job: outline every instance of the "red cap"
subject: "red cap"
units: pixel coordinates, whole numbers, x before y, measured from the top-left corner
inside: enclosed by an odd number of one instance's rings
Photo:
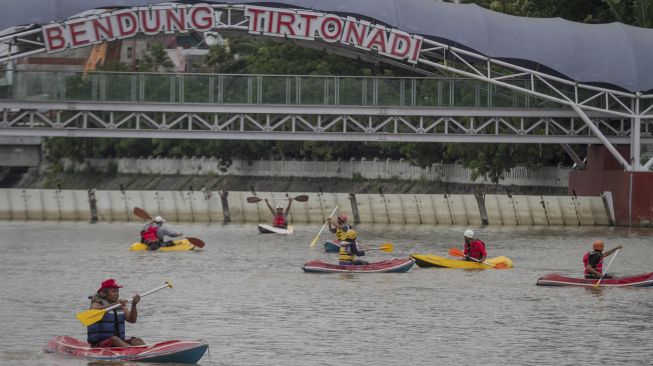
[[[115,279],[107,279],[101,283],[101,287],[96,291],[99,292],[104,289],[111,288],[122,288],[123,286],[118,285],[118,284]]]

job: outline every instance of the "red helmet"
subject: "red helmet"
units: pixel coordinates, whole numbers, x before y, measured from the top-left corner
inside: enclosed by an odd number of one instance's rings
[[[337,216],[338,220],[342,222],[346,222],[348,219],[346,215],[345,214],[341,214]]]

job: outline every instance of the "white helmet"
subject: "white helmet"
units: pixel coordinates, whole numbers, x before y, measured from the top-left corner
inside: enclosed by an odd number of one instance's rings
[[[276,207],[276,209],[283,209],[283,206],[281,204],[277,204]]]
[[[466,229],[464,233],[464,237],[468,238],[473,239],[475,234],[474,231],[470,230],[471,229]]]
[[[158,223],[162,223],[166,221],[160,216],[156,216],[154,220],[154,221]]]

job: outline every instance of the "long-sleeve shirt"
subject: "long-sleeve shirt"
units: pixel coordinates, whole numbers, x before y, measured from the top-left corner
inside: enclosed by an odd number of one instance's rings
[[[163,225],[158,228],[157,232],[157,236],[160,240],[164,238],[164,236],[175,237],[181,236],[181,233],[178,232],[166,226]]]

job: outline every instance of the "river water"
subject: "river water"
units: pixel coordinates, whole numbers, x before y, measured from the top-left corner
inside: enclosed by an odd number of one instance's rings
[[[322,252],[322,247],[307,248],[320,226],[298,225],[293,236],[259,235],[254,224],[238,225],[176,224],[172,227],[206,242],[205,250],[194,252],[128,252],[141,226],[137,223],[108,223],[0,222],[0,278],[2,282],[0,301],[0,365],[87,365],[83,362],[41,352],[48,340],[60,334],[85,339],[85,329],[73,316],[88,307],[88,298],[105,278],[115,278],[125,286],[120,293],[126,298],[172,280],[175,289],[158,292],[140,301],[138,323],[127,325],[128,336],[139,336],[149,343],[169,339],[206,339],[211,351],[201,360],[200,365],[351,365],[509,364],[578,365],[613,364],[650,365],[653,358],[651,339],[653,332],[653,288],[614,288],[610,289],[556,288],[534,286],[538,277],[551,272],[581,276],[581,257],[595,238],[605,238],[608,249],[620,243],[625,245],[608,270],[618,275],[633,275],[652,271],[653,230],[614,228],[577,228],[489,227],[475,230],[488,245],[489,256],[504,255],[513,258],[515,269],[475,271],[414,268],[406,274],[304,274],[300,267],[306,260],[316,258],[336,260],[336,255]],[[394,242],[394,253],[368,252],[367,260],[374,261],[420,253],[445,254],[452,245],[461,246],[463,227],[394,226],[359,226],[359,241],[368,245]]]

